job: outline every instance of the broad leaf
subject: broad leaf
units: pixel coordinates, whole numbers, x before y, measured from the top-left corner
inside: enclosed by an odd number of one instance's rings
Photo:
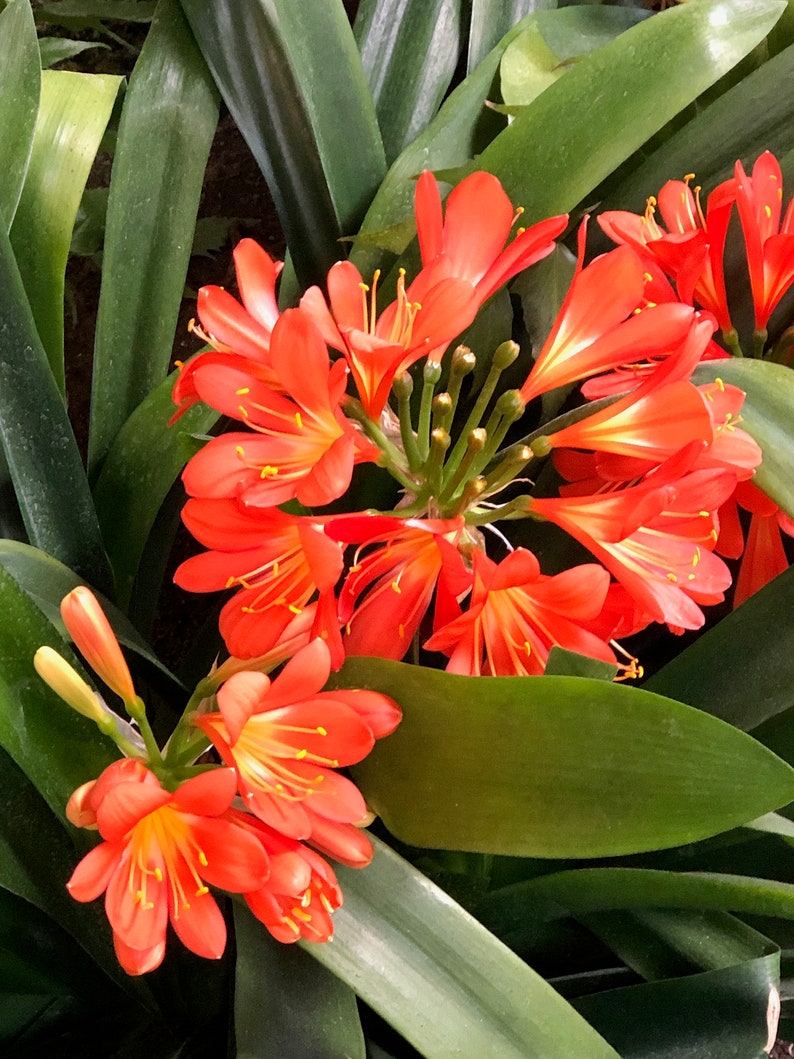
[[[176,374],[160,384],[134,412],[122,428],[109,452],[94,490],[95,501],[108,552],[116,576],[120,605],[127,607],[141,556],[159,509],[175,480],[194,450],[191,434],[206,433],[218,419],[217,412],[203,405],[198,405],[188,411],[170,428],[167,423],[175,411],[171,396]]]
[[[364,0],[357,12],[354,30],[368,84],[374,101],[387,161],[391,161],[422,132],[436,113],[456,69],[461,45],[461,0],[386,0]]]
[[[312,955],[350,986],[428,1059],[444,1059],[453,1055],[492,1056],[501,1059],[566,1059],[578,1053],[591,1059],[616,1059],[616,1054],[547,983],[424,876],[379,841],[372,864],[366,870],[336,869],[345,895],[344,905],[334,914],[335,934],[332,944],[307,946]]]
[[[62,61],[72,58],[86,50],[94,48],[107,49],[107,45],[96,42],[82,41],[56,37],[40,37],[38,41],[40,53],[42,69],[47,69]]]
[[[785,6],[778,0],[703,0],[673,8],[640,23],[574,66],[565,77],[551,85],[484,150],[477,164],[498,176],[512,199],[526,206],[525,222],[533,222],[549,215],[571,210],[652,135],[748,53],[773,26]]]
[[[718,378],[745,391],[746,395],[741,411],[741,426],[756,440],[763,450],[763,460],[754,477],[754,482],[786,512],[794,518],[794,462],[791,457],[794,446],[794,372],[788,367],[765,361],[733,358],[699,365],[692,379],[697,383],[706,383]]]
[[[366,1051],[354,993],[342,980],[318,963],[303,949],[276,941],[242,903],[234,906],[236,962],[236,983],[234,997],[235,1044],[237,1059],[257,1059],[262,1056],[277,1056],[281,1059],[339,1059],[365,1059]]]
[[[743,823],[794,800],[794,770],[754,740],[710,715],[648,692],[585,677],[467,677],[376,659],[350,659],[334,680],[338,684],[375,689],[390,695],[403,707],[403,721],[393,736],[381,741],[354,773],[373,808],[398,838],[413,845],[537,857],[592,857],[618,855],[692,842]]]
[[[682,179],[684,174],[695,171],[699,183],[708,189],[732,173],[734,162],[739,158],[749,165],[765,148],[777,153],[789,150],[794,132],[794,117],[785,92],[780,92],[780,85],[789,83],[794,75],[794,45],[762,65],[704,109],[641,164],[610,195],[603,209],[642,210],[649,195],[655,195],[668,179]]]
[[[536,12],[556,7],[556,0],[472,0],[467,63],[467,70],[470,74],[513,26],[523,18]]]
[[[338,238],[355,232],[385,171],[385,161],[373,104],[347,17],[340,0],[306,0],[298,5],[287,0],[182,0],[182,5],[222,95],[268,182],[301,285],[322,281],[329,266],[339,258]]]
[[[10,243],[4,231],[0,229],[0,434],[19,505],[31,543],[54,556],[97,587],[103,587],[108,574],[94,507],[79,452],[68,419],[65,407],[38,336]]]
[[[102,283],[95,341],[89,461],[92,476],[96,474],[115,437],[135,408],[167,374],[191,246],[204,170],[217,122],[218,100],[213,84],[176,0],[163,0],[134,70],[124,104],[112,173],[107,211]]]
[[[3,179],[0,183],[0,224],[6,231],[10,228],[22,189],[31,149],[40,93],[40,66],[35,26],[31,13],[29,0],[13,0],[0,15],[0,153],[3,159]]]
[[[787,616],[794,614],[794,568],[789,568],[705,633],[645,683],[645,688],[661,695],[673,695],[689,704],[723,719],[743,730],[749,730],[794,705],[794,654],[791,650],[791,626]]]
[[[121,78],[64,71],[45,71],[42,75],[41,99],[30,162],[10,237],[40,337],[59,387],[64,390],[64,293],[66,264],[75,220],[87,178],[112,111]]]

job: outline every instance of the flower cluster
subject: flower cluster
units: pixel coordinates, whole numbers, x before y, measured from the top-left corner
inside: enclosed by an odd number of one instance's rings
[[[426,172],[417,181],[415,210],[421,268],[412,280],[399,268],[391,301],[379,273],[368,283],[351,261],[339,262],[328,273],[326,290],[306,290],[298,307],[278,313],[275,288],[280,266],[248,239],[234,253],[241,302],[216,286],[200,291],[196,331],[211,345],[182,368],[174,393],[181,410],[202,399],[244,427],[213,439],[186,466],[184,522],[206,550],[179,568],[176,583],[191,591],[236,590],[223,607],[219,626],[233,658],[284,657],[316,636],[328,645],[334,668],[352,654],[402,659],[412,647],[445,655],[449,671],[479,675],[540,675],[555,644],[637,673],[635,661],[622,665],[616,640],[657,621],[676,631],[701,627],[704,606],[721,601],[732,580],[726,561],[743,550],[738,528],[727,539],[723,524],[755,487],[750,481],[762,457],[757,443],[740,427],[743,392],[721,381],[697,386],[691,375],[700,361],[729,355],[713,340],[717,324],[736,346],[722,278],[722,257],[731,210],[738,205],[746,238],[757,326],[761,328],[793,276],[788,214],[778,235],[780,200],[771,205],[772,159],[764,155],[748,181],[742,169],[711,196],[705,217],[687,182],[671,182],[658,196],[668,233],[654,220],[655,198],[643,217],[612,213],[599,220],[620,245],[585,265],[586,222],[581,226],[575,275],[547,339],[523,372],[516,343],[503,341],[483,368],[465,345],[447,351],[489,297],[517,273],[549,254],[569,221],[562,215],[510,234],[520,215],[494,176],[478,171],[460,182],[443,207],[437,182]],[[356,463],[377,464],[396,483],[387,508],[339,511]],[[538,397],[581,382],[585,401],[556,419],[538,424]],[[555,572],[545,574],[532,547],[532,521],[555,526]],[[550,457],[557,488],[521,489]],[[575,565],[567,558],[582,545],[595,560]],[[513,441],[525,416],[531,432]],[[515,388],[499,391],[508,370]]]
[[[794,530],[791,520],[752,482],[762,451],[740,425],[744,392],[720,380],[698,385],[692,375],[699,362],[742,353],[723,279],[723,254],[734,207],[744,235],[755,318],[754,353],[784,359],[791,352],[788,338],[767,351],[769,318],[794,279],[794,221],[791,207],[780,222],[782,190],[778,163],[767,152],[747,176],[742,166],[709,197],[705,214],[688,180],[667,183],[642,216],[612,211],[598,221],[619,246],[585,264],[586,219],[580,227],[575,274],[546,340],[527,364],[510,338],[484,359],[456,341],[497,289],[553,251],[567,215],[513,231],[520,215],[494,176],[479,171],[459,182],[443,207],[437,181],[427,172],[417,181],[415,209],[421,267],[411,280],[400,267],[391,279],[366,281],[351,261],[340,262],[292,308],[279,312],[275,288],[281,266],[249,239],[234,250],[240,301],[218,286],[201,288],[195,331],[209,346],[181,367],[173,392],[178,415],[201,400],[237,424],[209,440],[184,468],[184,523],[205,550],[181,564],[174,579],[193,592],[232,591],[219,616],[228,657],[200,683],[167,746],[159,749],[113,633],[90,592],[79,588],[63,602],[64,622],[88,663],[123,701],[135,725],[120,720],[65,661],[46,647],[36,656],[37,669],[67,702],[94,720],[126,755],[73,794],[66,813],[76,826],[98,829],[102,840],[79,864],[68,887],[78,901],[104,896],[120,962],[131,974],[149,971],[163,959],[167,922],[193,952],[216,958],[225,948],[225,922],[209,887],[239,895],[279,940],[328,940],[342,892],[323,854],[357,868],[371,858],[366,801],[341,770],[362,760],[401,720],[396,702],[370,690],[322,690],[348,655],[402,660],[410,649],[460,675],[541,676],[554,646],[604,661],[624,676],[641,676],[641,666],[616,641],[657,622],[677,631],[702,627],[705,607],[721,601],[732,580],[726,560],[744,556],[734,596],[739,603],[788,564],[779,533]],[[355,467],[367,495],[381,498],[378,509],[349,501]],[[195,764],[212,747],[221,763]],[[751,515],[746,539],[739,508]]]
[[[301,648],[273,682],[263,671],[239,670],[227,676],[217,669],[199,688],[164,752],[158,748],[114,633],[93,594],[82,586],[64,598],[61,614],[72,639],[96,674],[122,699],[137,728],[117,717],[69,664],[51,648],[41,648],[34,659],[38,672],[71,706],[93,719],[126,755],[72,793],[65,813],[74,826],[98,830],[103,841],[82,858],[67,885],[73,898],[87,903],[103,894],[119,963],[132,975],[156,969],[164,957],[168,921],[183,944],[202,957],[219,958],[225,949],[226,925],[210,886],[243,896],[253,913],[279,941],[327,941],[333,934],[331,914],[343,900],[334,872],[317,849],[352,867],[364,867],[372,857],[371,844],[360,826],[368,821],[368,810],[355,784],[335,770],[363,759],[377,739],[393,731],[402,715],[394,702],[381,694],[356,690],[322,691],[330,672],[330,654],[319,638]],[[191,766],[210,743],[218,747],[224,766]]]

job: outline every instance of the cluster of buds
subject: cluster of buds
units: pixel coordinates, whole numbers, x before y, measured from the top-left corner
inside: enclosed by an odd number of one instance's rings
[[[327,941],[333,934],[331,915],[343,899],[333,870],[317,849],[357,868],[371,860],[372,848],[362,827],[369,819],[367,808],[355,784],[335,770],[363,759],[378,738],[392,732],[401,718],[397,705],[383,695],[362,691],[321,692],[330,672],[330,654],[320,639],[300,649],[273,682],[262,670],[214,671],[200,686],[164,750],[158,746],[115,635],[92,592],[80,586],[62,600],[62,617],[71,637],[94,673],[121,698],[134,726],[115,714],[69,663],[50,647],[41,647],[34,659],[38,673],[70,706],[92,719],[125,755],[72,793],[66,815],[74,826],[98,830],[103,841],[82,858],[67,885],[74,899],[88,902],[103,894],[119,962],[130,975],[156,969],[164,957],[168,921],[184,945],[203,957],[220,958],[227,942],[225,920],[209,887],[242,895],[254,914],[279,941]],[[225,765],[194,765],[211,743],[217,747]]]

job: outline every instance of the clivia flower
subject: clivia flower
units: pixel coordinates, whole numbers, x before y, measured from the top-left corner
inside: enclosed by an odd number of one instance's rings
[[[716,547],[717,552],[728,558],[742,558],[735,584],[733,603],[734,609],[789,567],[789,563],[780,533],[794,537],[794,520],[788,515],[752,481],[740,481],[734,494],[720,509],[720,532]],[[738,515],[738,507],[748,511],[751,515],[746,541]]]
[[[407,289],[403,272],[397,282],[397,298],[380,313],[376,311],[377,272],[371,290],[352,262],[339,262],[328,272],[328,305],[318,287],[309,288],[301,300],[301,307],[311,314],[328,344],[344,353],[363,405],[371,419],[377,419],[386,404],[394,377],[422,357],[439,360],[450,342],[470,324],[483,303],[501,286],[520,271],[548,255],[567,223],[567,216],[553,217],[522,231],[505,247],[517,214],[496,177],[480,171],[463,179],[448,197],[444,217],[437,182],[430,172],[422,173],[417,183],[415,208],[422,269]]]
[[[442,651],[449,656],[447,671],[472,675],[539,675],[543,673],[551,647],[555,644],[572,651],[614,663],[615,656],[607,644],[581,625],[597,618],[605,601],[610,579],[606,569],[595,564],[580,565],[554,576],[541,575],[537,558],[527,549],[517,548],[497,565],[480,550],[473,552],[474,583],[470,605],[466,612],[436,632],[424,645],[426,649]]]
[[[376,738],[393,731],[402,715],[393,700],[371,692],[359,701],[359,693],[347,690],[321,691],[330,673],[330,654],[323,641],[318,638],[297,653],[274,680],[259,672],[241,672],[232,676],[217,692],[218,712],[197,716],[194,722],[213,742],[225,762],[236,769],[239,791],[247,808],[271,827],[292,838],[312,840],[314,816],[321,817],[322,847],[328,849],[328,832],[364,822],[367,817],[366,803],[354,784],[334,770],[358,762],[370,752]],[[356,708],[361,700],[362,713]]]
[[[96,827],[104,841],[82,858],[67,885],[73,898],[86,903],[106,892],[105,908],[112,929],[117,957],[128,974],[142,974],[157,968],[164,957],[166,930],[169,919],[181,942],[198,955],[217,960],[223,953],[226,940],[225,920],[207,884],[240,894],[260,888],[268,877],[268,858],[262,846],[250,834],[223,817],[235,795],[235,775],[232,769],[215,769],[188,780],[173,792],[164,789],[151,771],[139,760],[124,758],[108,766],[99,778],[75,790],[67,807],[67,816],[77,827]]]
[[[234,497],[254,506],[276,506],[296,498],[307,506],[323,505],[342,495],[349,485],[355,462],[376,459],[377,451],[342,412],[340,403],[345,390],[347,371],[343,360],[331,365],[321,336],[308,317],[299,310],[288,310],[279,317],[272,334],[270,351],[271,363],[286,393],[279,393],[251,379],[249,385],[240,386],[240,373],[232,369],[224,381],[224,366],[216,364],[213,407],[237,415],[252,429],[250,433],[227,433],[214,438],[190,460],[182,476],[188,494],[206,498]]]
[[[73,641],[91,667],[109,687],[127,703],[134,702],[136,695],[131,676],[117,639],[98,601],[90,589],[85,586],[78,586],[64,597],[61,604],[61,616]]]

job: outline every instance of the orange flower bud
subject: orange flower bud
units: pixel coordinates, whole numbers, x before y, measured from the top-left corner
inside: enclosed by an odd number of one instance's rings
[[[74,642],[91,667],[107,685],[127,703],[135,701],[136,695],[130,673],[113,630],[93,593],[86,586],[79,586],[67,595],[61,603],[61,615]]]

